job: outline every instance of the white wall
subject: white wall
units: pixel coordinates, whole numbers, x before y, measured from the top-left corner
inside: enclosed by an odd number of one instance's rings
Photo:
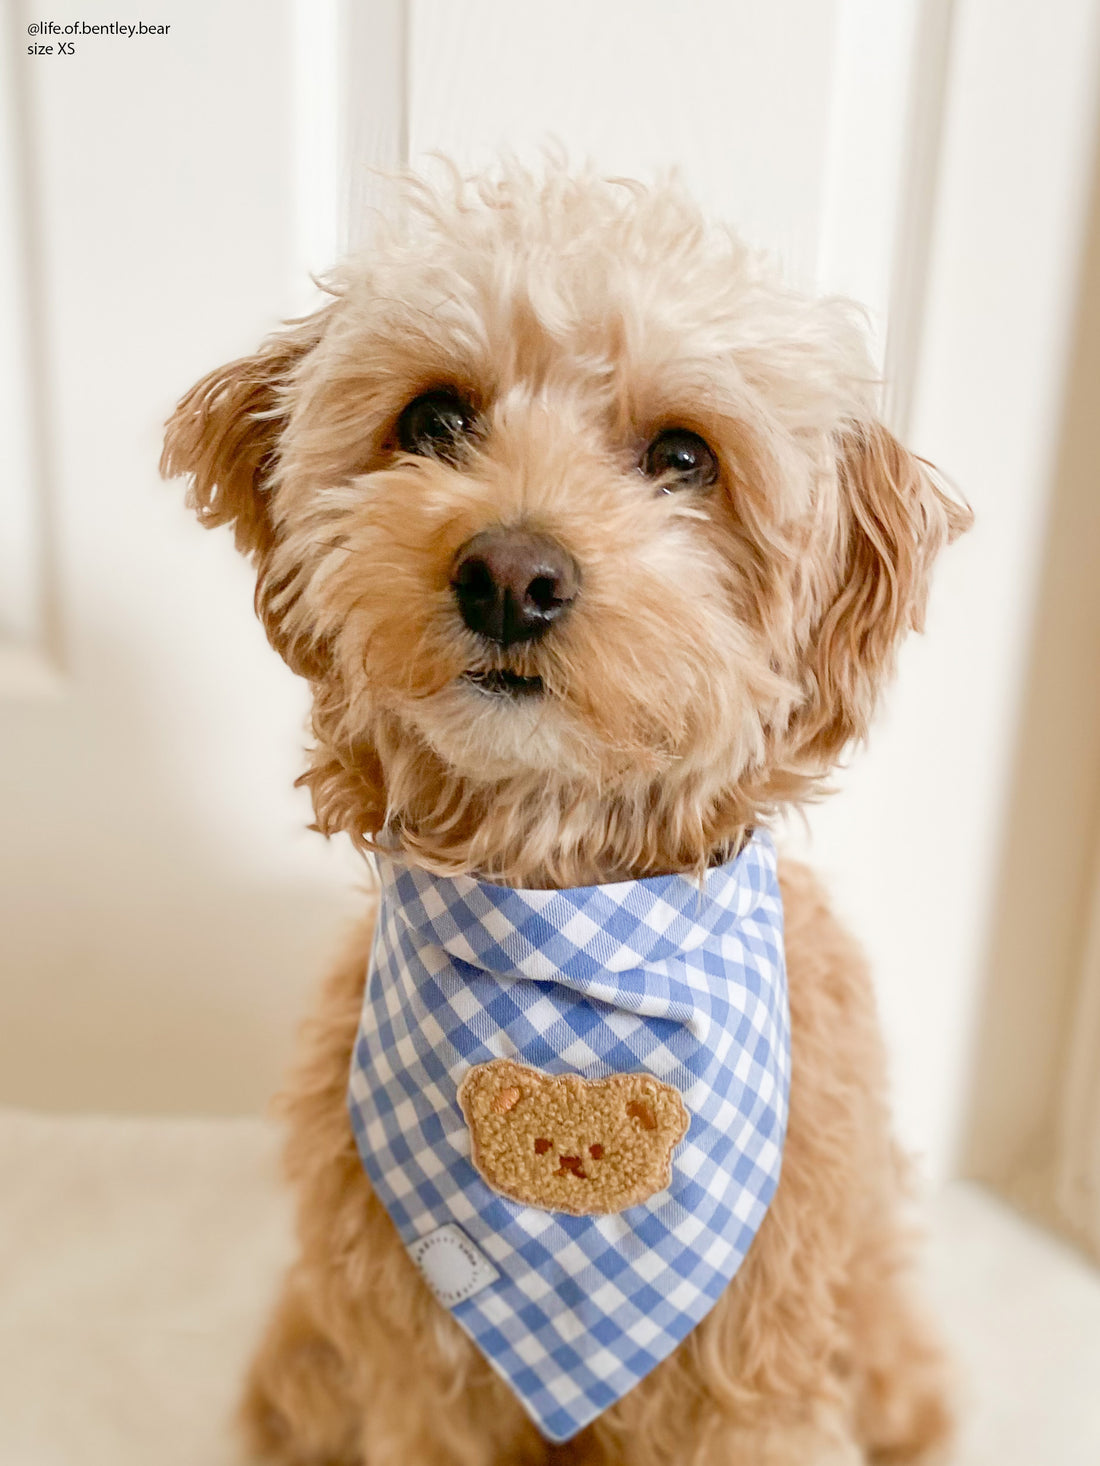
[[[11,522],[43,537],[44,609],[25,587],[5,609],[0,638],[46,616],[59,635],[0,645],[28,653],[43,678],[18,681],[0,654],[0,1098],[63,1106],[232,1109],[254,1107],[277,1080],[294,1016],[341,923],[354,863],[303,830],[309,812],[289,787],[300,764],[302,693],[269,650],[251,616],[248,575],[224,535],[204,536],[154,474],[160,422],[180,390],[307,301],[303,265],[323,267],[346,212],[354,235],[363,210],[362,163],[441,148],[464,162],[535,149],[550,135],[611,170],[646,173],[675,162],[709,207],[776,252],[795,279],[851,292],[871,305],[910,440],[952,474],[976,507],[979,527],[943,560],[925,639],[912,642],[869,753],[857,757],[838,797],[811,814],[809,849],[873,957],[892,1049],[902,1130],[940,1176],[952,1167],[965,1103],[1006,779],[1058,411],[1095,98],[1097,0],[772,0],[699,0],[673,8],[663,0],[562,0],[553,7],[452,0],[312,0],[148,0],[142,14],[177,27],[170,43],[87,46],[69,70],[32,64],[22,54],[27,6],[7,9],[34,196],[11,189],[23,261],[0,254],[0,297],[38,302],[42,371],[28,384],[47,431],[26,450],[38,460],[6,485]],[[62,22],[87,10],[71,1],[50,10]]]
[[[183,485],[164,485],[156,474],[163,422],[176,398],[206,370],[253,347],[300,299],[293,141],[296,119],[289,5],[250,0],[187,4],[142,0],[141,18],[174,26],[167,38],[78,40],[74,56],[27,57],[26,21],[47,14],[60,23],[89,16],[87,5],[5,5],[0,13],[15,82],[3,95],[20,109],[15,140],[26,158],[28,187],[9,191],[8,234],[24,244],[4,283],[34,310],[40,373],[26,357],[11,364],[43,424],[27,473],[0,482],[0,494],[28,508],[46,540],[46,612],[58,631],[51,640],[21,635],[36,622],[37,604],[0,624],[0,1100],[53,1107],[210,1111],[258,1108],[277,1083],[306,986],[320,973],[350,903],[345,853],[308,834],[309,800],[290,786],[301,765],[306,693],[268,648],[251,608],[252,578],[226,534],[206,534],[183,509]],[[0,424],[4,438],[27,423],[23,412]],[[0,401],[9,410],[18,400],[4,381]]]
[[[906,647],[893,695],[867,752],[856,760],[836,800],[812,815],[813,849],[872,956],[894,1058],[897,1104],[904,1134],[925,1152],[933,1176],[951,1172],[962,1146],[989,944],[1007,796],[1061,414],[1095,137],[1100,12],[1085,0],[1033,7],[1024,0],[966,0],[957,6],[921,358],[917,366],[911,440],[916,449],[944,467],[974,505],[976,529],[942,561],[924,637]],[[1042,859],[1042,831],[1034,832],[1035,857]]]
[[[921,922],[900,949],[895,982],[883,997],[897,1045],[922,1066],[902,1094],[911,1124],[925,1133],[938,1166],[954,1163],[962,1144],[982,988],[997,981],[987,966],[1022,699],[1073,338],[1097,133],[1100,72],[1100,7],[1095,0],[1064,0],[1035,7],[1026,0],[966,0],[958,10],[945,123],[945,150],[913,424],[916,448],[946,466],[971,499],[978,520],[972,539],[946,564],[927,642],[914,651],[893,707],[892,768],[876,776],[893,791],[890,811],[906,827],[919,820],[935,836],[903,854],[902,870],[919,912],[938,912],[936,931]],[[884,892],[877,931],[883,944],[902,916]],[[1030,834],[1035,860],[1043,859],[1044,831]],[[1033,982],[1043,988],[1047,975],[1039,968]]]

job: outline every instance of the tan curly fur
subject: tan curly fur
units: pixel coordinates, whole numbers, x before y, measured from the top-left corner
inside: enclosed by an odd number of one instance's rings
[[[312,684],[314,744],[306,774],[320,829],[393,846],[432,869],[552,887],[703,868],[770,814],[814,795],[848,743],[863,736],[901,635],[920,624],[933,558],[969,519],[874,417],[875,380],[853,308],[794,294],[728,230],[709,226],[676,187],[609,181],[551,166],[538,177],[514,167],[437,192],[409,180],[390,226],[328,282],[329,303],[243,359],[211,373],[183,398],[169,424],[162,468],[191,478],[191,501],[206,524],[229,524],[258,567],[256,604],[274,647]],[[723,1298],[675,1354],[567,1446],[550,1447],[417,1274],[366,1178],[351,1135],[344,1095],[366,968],[369,922],[323,992],[284,1101],[301,1248],[251,1372],[242,1418],[257,1456],[288,1465],[451,1466],[555,1462],[664,1466],[817,1466],[924,1459],[947,1439],[941,1358],[907,1292],[902,1169],[890,1141],[880,1045],[865,967],[804,869],[782,869],[792,1016],[792,1106],[780,1188],[747,1259]],[[504,650],[466,628],[449,585],[456,552],[482,529],[519,524],[554,537],[581,567],[581,594],[548,636]],[[417,394],[443,386],[460,393],[477,427],[450,459],[400,452],[396,419]],[[719,460],[715,487],[666,493],[637,470],[647,442],[670,426],[701,434]],[[538,698],[487,696],[468,677],[501,670],[543,681]]]

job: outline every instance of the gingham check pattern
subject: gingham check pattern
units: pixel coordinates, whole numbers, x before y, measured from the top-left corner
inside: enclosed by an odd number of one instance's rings
[[[698,880],[675,876],[556,891],[509,889],[466,877],[445,878],[381,857],[382,903],[349,1086],[349,1108],[364,1167],[407,1247],[445,1223],[457,1224],[499,1270],[499,1279],[452,1309],[455,1317],[505,1379],[549,1440],[566,1441],[661,1362],[709,1310],[741,1264],[771,1201],[780,1171],[789,1089],[789,1022],[775,853],[769,836],[759,831],[736,859]],[[576,1072],[591,1080],[617,1072],[647,1072],[679,1089],[691,1116],[689,1132],[674,1153],[671,1187],[618,1215],[579,1217],[520,1205],[492,1191],[470,1161],[470,1139],[455,1092],[470,1066],[507,1057],[551,1073]]]

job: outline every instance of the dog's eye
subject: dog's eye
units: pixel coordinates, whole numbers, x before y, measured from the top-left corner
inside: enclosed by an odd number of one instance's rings
[[[436,390],[418,396],[405,407],[397,421],[397,438],[402,450],[415,455],[435,458],[454,463],[459,456],[463,440],[469,435],[474,423],[474,412],[457,394],[443,390]]]
[[[684,429],[670,428],[659,433],[645,450],[640,467],[645,476],[662,480],[660,487],[665,492],[683,489],[705,490],[717,481],[719,472],[717,459],[712,449],[698,434]]]

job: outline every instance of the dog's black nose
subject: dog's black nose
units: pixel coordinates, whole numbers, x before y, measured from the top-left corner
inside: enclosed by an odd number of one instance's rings
[[[456,554],[450,584],[467,628],[487,639],[506,646],[542,636],[576,598],[579,587],[579,569],[573,557],[552,537],[532,531],[502,527],[482,531],[464,544]]]

